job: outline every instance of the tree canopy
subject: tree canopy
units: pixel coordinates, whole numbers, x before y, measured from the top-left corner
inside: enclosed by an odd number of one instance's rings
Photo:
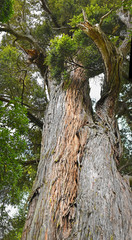
[[[130,17],[132,12],[130,0],[125,1],[115,0],[117,1],[75,0],[33,0],[9,0],[0,1],[0,32],[4,32],[0,48],[0,98],[1,102],[0,123],[0,139],[1,143],[0,158],[1,171],[0,175],[1,179],[0,189],[1,197],[1,211],[3,219],[1,228],[4,236],[6,232],[7,234],[4,239],[20,239],[20,234],[22,227],[24,214],[23,213],[22,200],[29,194],[32,183],[35,176],[37,166],[39,159],[41,132],[43,124],[43,115],[47,105],[50,100],[50,93],[48,85],[47,78],[55,80],[58,85],[63,82],[64,91],[70,86],[72,72],[79,67],[85,74],[88,80],[102,73],[105,73],[105,69],[101,54],[91,39],[80,29],[79,24],[84,21],[83,9],[90,24],[96,26],[98,23],[109,39],[117,48],[122,47],[123,43],[127,40],[128,50],[125,57],[122,72],[122,76],[116,114],[120,122],[122,138],[124,145],[124,152],[119,167],[118,167],[122,174],[127,174],[131,175],[132,170],[131,161],[130,137],[131,123],[131,87],[128,76],[129,70],[131,28],[127,21]],[[20,206],[20,214],[12,220],[6,213],[6,205]],[[11,226],[6,231],[8,221],[11,222]],[[36,55],[32,55],[34,50]],[[104,87],[102,83],[102,92]]]

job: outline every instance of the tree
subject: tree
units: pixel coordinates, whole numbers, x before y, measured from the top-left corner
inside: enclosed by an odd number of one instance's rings
[[[15,239],[16,235],[20,235],[22,230],[22,225],[25,219],[25,215],[24,210],[26,210],[25,204],[28,198],[35,175],[36,170],[39,160],[41,141],[41,131],[43,124],[42,120],[43,118],[43,114],[47,101],[46,97],[43,86],[42,88],[37,82],[36,77],[32,77],[35,71],[37,77],[37,71],[34,69],[29,69],[23,58],[22,53],[13,46],[6,43],[8,36],[4,36],[0,50],[0,100],[4,103],[0,105],[0,140],[1,144],[0,153],[0,164],[1,168],[0,179],[0,231],[0,238],[10,232],[10,236],[9,234],[6,239]],[[9,208],[11,209],[12,207],[18,209],[19,214],[17,213],[18,216],[10,216]],[[28,116],[29,122],[26,116]]]
[[[24,172],[22,163],[25,162],[26,154],[24,153],[28,150],[27,143],[25,137],[27,136],[28,130],[28,119],[26,115],[26,109],[18,103],[18,98],[10,103],[4,104],[0,101],[0,144],[1,148],[0,153],[0,164],[1,168],[0,177],[0,220],[1,224],[0,225],[1,235],[0,237],[4,236],[4,233],[7,233],[12,227],[11,221],[10,217],[8,213],[7,206],[10,205],[17,206],[20,201],[24,194],[25,194],[29,191],[26,187],[26,183],[22,186],[19,181],[23,178]],[[28,178],[27,173],[26,176]]]
[[[0,99],[3,103],[0,108],[0,163],[1,168],[0,179],[0,212],[1,218],[0,233],[3,235],[13,229],[15,235],[20,229],[20,224],[24,222],[24,214],[22,211],[22,207],[26,209],[25,205],[34,179],[36,170],[39,160],[41,141],[42,116],[41,112],[45,110],[46,100],[43,87],[40,87],[36,80],[32,78],[31,82],[31,71],[29,72],[23,62],[23,58],[16,48],[9,45],[0,48],[0,75],[1,79],[0,84]],[[20,213],[19,217],[15,216],[15,221],[11,217],[7,206],[20,208]],[[15,236],[11,237],[12,234],[8,237],[13,240]],[[18,224],[15,223],[18,218]],[[29,117],[30,122],[29,122],[27,117]]]
[[[109,1],[103,2],[98,0],[98,4],[94,1],[71,1],[47,1],[41,0],[41,6],[45,12],[42,15],[42,22],[37,22],[35,27],[30,28],[30,19],[25,24],[24,20],[27,16],[29,1],[25,1],[20,4],[23,10],[21,17],[21,21],[18,27],[18,31],[14,30],[15,22],[12,18],[12,24],[6,25],[1,24],[0,30],[7,32],[16,37],[15,41],[26,41],[34,46],[39,53],[32,63],[36,64],[41,74],[45,79],[45,84],[49,92],[50,100],[45,113],[42,140],[41,155],[36,178],[30,198],[28,215],[23,232],[22,239],[119,239],[130,239],[131,235],[131,195],[129,186],[117,170],[117,166],[120,160],[122,151],[120,137],[116,119],[117,109],[117,102],[120,90],[120,86],[122,78],[123,60],[128,56],[130,44],[127,31],[130,27],[130,20],[129,13],[125,19],[124,12],[117,0],[114,5]],[[103,72],[105,67],[105,77],[103,83],[101,97],[97,103],[95,112],[92,108],[92,104],[89,95],[89,89],[88,78]],[[123,14],[126,23],[124,25],[119,21]],[[125,30],[125,35],[119,37],[119,32]],[[109,28],[110,33],[103,33]],[[33,2],[30,8],[34,9]],[[82,6],[85,11],[81,12]],[[37,7],[40,8],[39,2]]]

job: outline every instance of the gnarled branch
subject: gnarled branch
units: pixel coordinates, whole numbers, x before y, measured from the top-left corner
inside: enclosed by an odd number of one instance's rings
[[[100,24],[93,25],[86,19],[86,15],[83,11],[84,18],[84,22],[78,24],[79,28],[81,28],[93,41],[95,43],[101,54],[104,62],[106,73],[106,78],[104,79],[104,83],[102,91],[101,98],[98,102],[96,106],[96,110],[98,110],[98,113],[102,119],[104,118],[104,114],[103,110],[104,108],[106,113],[107,111],[107,115],[112,116],[114,113],[115,100],[119,92],[120,78],[120,76],[119,67],[122,60],[122,56],[118,50],[114,45],[108,38],[106,34],[101,29],[100,25],[105,17],[107,17],[109,13],[102,17],[101,21],[100,19]],[[101,107],[104,106],[103,108]]]
[[[6,32],[11,34],[17,38],[17,40],[23,40],[27,41],[32,44],[33,44],[33,46],[44,54],[46,53],[44,51],[37,42],[36,39],[34,39],[32,35],[28,34],[23,34],[16,31],[11,25],[7,24],[0,24],[1,25],[0,28],[0,32]]]

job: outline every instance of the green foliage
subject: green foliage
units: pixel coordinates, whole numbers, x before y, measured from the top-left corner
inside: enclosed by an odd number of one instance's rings
[[[41,133],[40,129],[29,123],[27,116],[27,108],[23,107],[20,103],[25,103],[32,114],[40,119],[43,115],[44,110],[47,102],[44,88],[38,84],[37,79],[38,78],[37,73],[33,76],[35,68],[29,68],[24,60],[21,52],[13,46],[4,44],[6,45],[0,48],[0,95],[5,99],[13,99],[10,103],[6,103],[0,105],[0,118],[1,122],[0,127],[0,163],[1,167],[0,178],[0,189],[1,195],[0,206],[1,224],[6,234],[13,227],[11,234],[7,239],[20,239],[18,232],[23,228],[20,225],[19,217],[15,219],[18,220],[18,225],[14,226],[13,219],[9,215],[6,209],[6,206],[19,206],[21,202],[26,202],[22,200],[29,192],[36,174],[36,170],[39,158],[40,151]],[[15,101],[15,97],[19,97]],[[33,160],[35,164],[31,164]],[[25,163],[29,161],[29,165]],[[24,220],[21,223],[23,226]],[[15,230],[18,233],[14,233]]]
[[[49,42],[54,36],[53,31],[51,27],[51,26],[48,21],[45,21],[41,24],[37,24],[34,30],[33,34],[38,40],[41,45],[41,47],[46,48],[46,47],[49,43]]]
[[[9,236],[7,235],[4,239],[20,239],[23,226],[25,218],[25,214],[24,205],[31,188],[33,180],[34,180],[36,173],[37,159],[35,165],[27,164],[26,166],[26,161],[34,160],[35,157],[39,158],[40,142],[41,138],[40,133],[37,129],[34,132],[30,131],[30,137],[29,134],[29,121],[27,117],[27,112],[26,108],[19,103],[21,100],[17,98],[11,101],[7,104],[0,102],[0,157],[0,164],[1,168],[0,175],[0,190],[1,194],[0,205],[0,218],[1,224],[5,229],[4,233],[6,233],[12,229]],[[16,206],[20,208],[19,214],[13,218],[10,217],[6,208],[9,204],[11,209],[11,206]],[[34,146],[37,141],[37,147]]]
[[[0,162],[1,166],[0,179],[0,188],[4,188],[3,187],[8,185],[8,184],[12,183],[12,189],[14,189],[18,180],[22,174],[22,167],[19,161],[24,159],[24,152],[27,148],[27,144],[25,138],[28,132],[28,119],[26,115],[26,109],[18,103],[18,99],[14,100],[16,101],[11,101],[9,104],[5,105],[1,102],[0,103],[0,109],[1,107],[0,116],[0,144],[1,148],[0,153]]]
[[[56,19],[60,26],[62,25],[66,25],[69,21],[70,17],[71,19],[76,10],[76,8],[78,4],[76,4],[75,5],[74,0],[66,0],[68,1],[62,0],[58,0],[60,1],[54,0],[50,0],[48,1],[49,7],[53,13],[55,18],[56,18]]]
[[[13,13],[13,0],[0,0],[0,21],[3,23],[8,21]]]
[[[37,69],[29,69],[24,61],[24,60],[21,53],[16,48],[11,46],[12,45],[8,45],[4,47],[2,46],[0,50],[0,94],[4,94],[9,96],[12,100],[16,97],[21,98],[23,102],[25,102],[34,108],[38,108],[45,109],[46,103],[47,105],[47,100],[46,95],[44,89],[38,84],[37,80],[37,76],[33,77],[33,73],[37,71]]]
[[[108,13],[112,9],[116,9],[122,5],[118,0],[113,3],[113,1],[103,1],[105,2],[99,1],[99,3],[93,0],[89,1],[78,1],[74,2],[74,5],[69,15],[66,11],[61,15],[62,9],[65,10],[65,3],[67,8],[73,3],[68,1],[64,2],[63,0],[57,1],[49,1],[49,5],[55,15],[57,20],[63,25],[67,25],[67,23],[73,28],[68,35],[64,34],[59,37],[55,37],[54,40],[51,40],[50,51],[48,51],[48,56],[46,61],[50,68],[51,73],[52,77],[56,79],[59,84],[61,78],[64,80],[65,76],[68,80],[69,72],[72,71],[76,67],[77,67],[76,63],[79,62],[84,67],[85,71],[89,77],[94,77],[93,73],[96,75],[103,72],[103,65],[101,57],[98,51],[92,43],[91,41],[81,30],[75,29],[79,22],[83,21],[82,6],[87,15],[89,21],[93,24],[99,23],[101,17]],[[119,39],[119,35],[120,34],[116,35],[119,30],[118,16],[115,17],[115,11],[114,11],[103,21],[102,28],[107,31],[111,40],[118,46],[120,42]],[[70,17],[70,22],[66,20],[68,15],[69,19]],[[65,17],[65,21],[61,20]],[[72,36],[70,40],[70,35]],[[95,71],[93,72],[93,68]]]
[[[61,77],[62,75],[68,67],[68,61],[70,61],[74,55],[76,51],[76,44],[72,38],[67,35],[63,34],[62,36],[58,37],[54,38],[56,39],[51,40],[51,45],[50,50],[48,53],[48,55],[46,61],[49,66],[50,66],[51,70],[52,77],[56,79],[58,83],[61,81]]]
[[[76,56],[77,61],[81,63],[85,70],[85,74],[86,73],[88,77],[94,77],[93,73],[93,69],[94,69],[94,73],[96,73],[96,75],[100,74],[103,70],[103,64],[101,56],[97,48],[96,47],[89,38],[87,38],[86,34],[82,33],[82,31],[80,30],[76,30],[74,33],[74,41],[76,44],[78,50],[77,53],[77,58]]]
[[[101,6],[97,4],[93,4],[95,5],[89,4],[91,5],[87,6],[85,10],[87,14],[88,18],[89,21],[93,24],[98,23],[100,19],[100,17],[107,13],[107,11],[108,13],[110,9],[108,8],[107,4],[103,4],[103,9],[102,6]]]
[[[77,24],[80,24],[78,23],[83,22],[84,18],[83,20],[83,16],[82,12],[78,15],[74,15],[70,20],[70,21],[69,25],[74,28],[75,26],[76,28]]]
[[[85,71],[88,76],[89,77],[93,77],[93,67],[95,70],[97,75],[103,71],[102,68],[103,66],[101,57],[97,49],[90,39],[88,39],[86,35],[80,30],[75,30],[73,38],[67,35],[63,34],[63,35],[52,40],[51,39],[51,44],[46,61],[48,66],[50,66],[50,69],[52,77],[56,79],[57,83],[60,83],[61,80],[69,82],[70,74],[70,72],[74,70],[77,66],[78,61],[81,64]]]
[[[3,239],[4,240],[21,240],[21,237],[23,229],[24,223],[26,218],[26,214],[24,210],[23,211],[23,206],[19,207],[17,215],[16,213],[12,220],[11,221],[12,228],[10,232],[6,234],[5,235]]]
[[[132,7],[131,3],[132,5],[131,0],[126,0],[122,2],[123,9],[127,11],[128,9],[132,15]]]
[[[7,223],[6,214],[5,216],[5,220],[6,224],[7,224],[4,233],[5,231],[4,237],[1,239],[6,240],[21,240],[21,237],[23,229],[24,223],[26,219],[27,210],[25,211],[23,206],[25,205],[23,204],[21,204],[14,215],[14,217],[13,218],[9,217]],[[7,210],[8,211],[11,211],[8,209],[4,209],[5,214]],[[0,216],[0,220],[2,220],[3,220],[3,218],[1,219],[1,218]],[[1,222],[2,224],[2,221]]]
[[[19,54],[16,48],[13,47],[9,45],[5,47],[2,47],[0,50],[0,91],[1,93],[5,93],[11,95],[11,97],[20,97],[21,88],[21,84],[18,78],[20,76],[20,72],[17,65]],[[15,91],[14,87],[15,85],[17,86],[16,91]],[[8,72],[7,70],[8,68]]]

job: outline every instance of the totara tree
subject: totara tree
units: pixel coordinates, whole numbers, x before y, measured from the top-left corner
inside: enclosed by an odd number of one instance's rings
[[[45,81],[45,86],[49,101],[45,112],[42,137],[41,151],[41,155],[36,176],[29,199],[29,203],[28,214],[23,231],[22,240],[39,239],[51,240],[74,239],[74,240],[97,239],[118,239],[127,240],[131,239],[132,232],[131,225],[132,210],[131,199],[131,193],[129,185],[118,170],[119,163],[122,157],[122,148],[119,129],[118,130],[117,118],[120,109],[119,102],[122,88],[126,83],[126,78],[123,70],[128,66],[127,59],[129,58],[130,46],[130,39],[131,17],[129,10],[130,1],[121,6],[120,1],[116,1],[113,5],[112,1],[81,1],[48,1],[43,0],[39,1],[16,1],[16,10],[9,24],[1,23],[0,31],[8,32],[12,37],[6,40],[6,45],[10,40],[21,52],[21,49],[35,50],[35,56],[31,55],[29,51],[24,50],[29,57],[28,62],[31,66],[36,65]],[[94,109],[90,97],[89,78],[99,75],[100,73],[104,73],[100,99],[97,102]],[[128,114],[126,120],[130,119]],[[35,18],[36,22],[32,23]]]

